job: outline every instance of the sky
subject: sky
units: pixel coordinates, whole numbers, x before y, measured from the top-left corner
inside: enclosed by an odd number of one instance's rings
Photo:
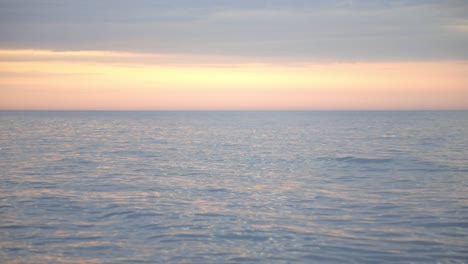
[[[238,0],[234,1],[184,0],[86,0],[80,1],[58,0],[0,0],[0,109],[57,110],[385,110],[468,109],[468,1],[420,1],[282,0]]]

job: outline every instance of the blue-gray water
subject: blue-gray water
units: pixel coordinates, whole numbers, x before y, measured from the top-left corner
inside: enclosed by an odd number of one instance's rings
[[[0,262],[5,263],[394,263],[468,263],[468,112],[0,112]]]

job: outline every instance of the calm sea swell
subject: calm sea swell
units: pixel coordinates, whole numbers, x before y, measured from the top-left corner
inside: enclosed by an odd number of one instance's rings
[[[4,263],[388,263],[467,263],[468,257],[468,112],[0,112],[0,261]]]

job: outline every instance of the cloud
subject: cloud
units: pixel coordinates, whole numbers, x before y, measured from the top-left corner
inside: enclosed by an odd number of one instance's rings
[[[461,1],[272,1],[205,1],[176,0],[172,1],[151,1],[147,0],[125,1],[121,0],[71,1],[39,0],[35,1],[3,0],[0,4],[0,47],[6,49],[94,50],[112,50],[136,52],[230,56],[256,56],[289,58],[293,60],[367,61],[394,60],[468,60],[468,36],[466,26],[468,3]]]

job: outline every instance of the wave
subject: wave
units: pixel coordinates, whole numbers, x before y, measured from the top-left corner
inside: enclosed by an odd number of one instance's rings
[[[371,158],[363,157],[347,156],[343,156],[345,157],[339,157],[334,159],[339,162],[356,163],[360,164],[369,163],[386,163],[391,162],[394,160],[391,158],[387,158],[389,157],[383,158]]]

